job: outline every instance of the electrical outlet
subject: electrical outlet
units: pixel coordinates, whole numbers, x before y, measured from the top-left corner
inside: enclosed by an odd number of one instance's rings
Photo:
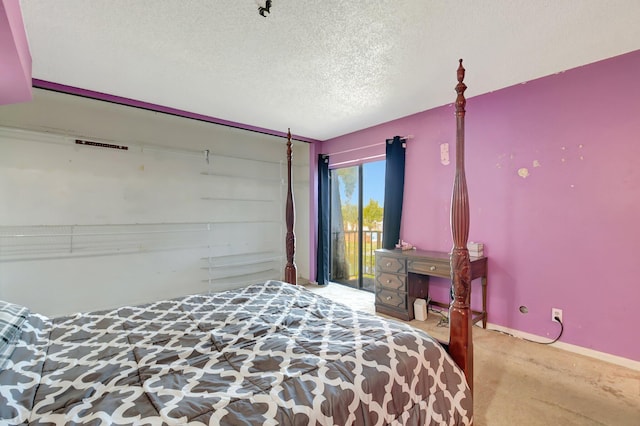
[[[556,308],[552,308],[552,313],[551,317],[552,321],[557,322],[562,322],[562,309]],[[559,321],[555,319],[558,318],[559,320]]]

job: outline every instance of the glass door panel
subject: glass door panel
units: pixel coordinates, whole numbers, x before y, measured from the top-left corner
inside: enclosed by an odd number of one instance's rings
[[[375,250],[382,246],[382,222],[383,214],[385,161],[380,161],[357,166],[331,170],[330,174],[331,186],[331,253],[330,280],[356,288],[374,291],[375,268]]]
[[[359,209],[359,196],[360,192],[359,177],[359,166],[331,170],[330,174],[331,184],[331,259],[330,276],[331,281],[340,283],[359,288],[359,255],[360,251],[359,236],[360,232]]]
[[[363,231],[362,246],[362,281],[361,288],[370,291],[374,291],[375,269],[375,250],[382,247],[382,233],[384,194],[385,160],[363,164],[362,169],[363,182],[362,189],[363,194],[362,201],[362,227]]]

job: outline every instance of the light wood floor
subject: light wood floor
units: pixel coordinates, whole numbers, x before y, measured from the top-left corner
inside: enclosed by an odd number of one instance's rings
[[[585,425],[640,426],[640,372],[552,347],[529,342],[495,331],[474,327],[473,331],[474,347],[474,396],[475,426],[524,425],[528,426],[569,425]],[[307,285],[307,288],[324,296],[363,311],[374,312],[374,297],[372,293],[359,291],[336,283],[327,286]],[[448,340],[448,328],[438,326],[438,315],[430,312],[427,322],[411,321],[411,325],[424,330],[438,339]]]

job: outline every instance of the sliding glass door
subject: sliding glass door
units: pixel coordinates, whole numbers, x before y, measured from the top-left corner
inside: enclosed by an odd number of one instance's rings
[[[330,201],[331,214],[330,218],[331,228],[331,247],[330,280],[336,282],[354,287],[359,288],[360,264],[360,233],[361,229],[359,217],[360,173],[360,165],[346,168],[334,169],[330,171],[331,196]]]
[[[330,202],[331,206],[331,248],[330,280],[356,288],[374,291],[374,274],[375,260],[374,251],[382,246],[382,223],[383,213],[385,161],[379,161],[361,165],[331,170],[330,174],[331,190]]]

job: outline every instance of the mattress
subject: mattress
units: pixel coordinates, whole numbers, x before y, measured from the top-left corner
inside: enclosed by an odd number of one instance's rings
[[[351,309],[298,286],[271,281],[235,290],[205,295],[193,295],[141,305],[51,319],[31,313],[22,326],[21,336],[0,375],[0,424],[178,425],[464,425],[472,423],[472,397],[463,374],[434,338],[408,325]]]

